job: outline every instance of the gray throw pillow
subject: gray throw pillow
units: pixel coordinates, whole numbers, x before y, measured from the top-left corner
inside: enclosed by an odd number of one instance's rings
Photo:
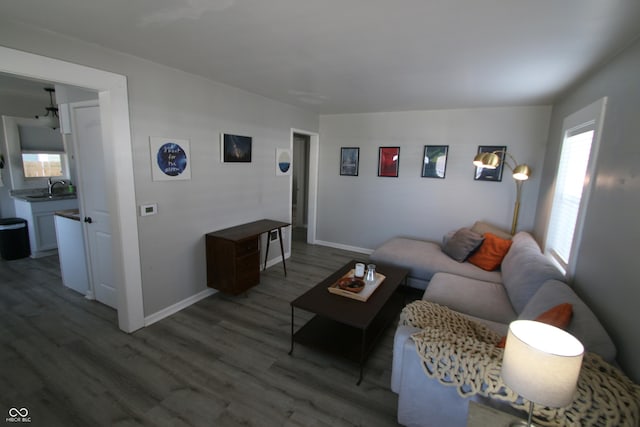
[[[482,243],[484,239],[482,235],[474,232],[468,228],[461,228],[446,242],[442,249],[444,253],[459,262],[464,262],[472,252],[476,250]]]

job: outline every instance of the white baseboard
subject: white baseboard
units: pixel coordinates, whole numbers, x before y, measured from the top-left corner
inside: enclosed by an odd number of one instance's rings
[[[375,251],[370,249],[352,246],[331,242],[316,240],[315,243],[322,246],[333,247],[333,248],[345,250],[370,255]]]
[[[218,292],[218,291],[208,288],[199,293],[185,299],[155,313],[145,317],[145,326],[148,326],[154,323],[172,315],[185,308],[205,298]],[[330,242],[320,241],[316,241],[315,244],[365,254],[371,254],[374,250],[351,246]],[[267,262],[267,268],[282,262],[282,257],[275,257]],[[285,252],[285,260],[291,257],[291,252]],[[262,272],[263,263],[260,267]]]
[[[145,317],[145,327],[172,315],[185,308],[205,298],[218,292],[215,289],[208,288],[198,293],[181,301],[163,309],[149,316]]]
[[[281,256],[277,256],[279,257],[272,258],[271,260],[267,261],[267,268],[268,268],[281,262],[282,262],[282,260]],[[285,252],[285,260],[291,257],[291,252]],[[265,264],[261,264],[260,267],[260,271],[262,271]]]

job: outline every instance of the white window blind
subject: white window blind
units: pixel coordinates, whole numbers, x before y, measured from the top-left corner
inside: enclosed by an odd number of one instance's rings
[[[590,155],[594,132],[592,124],[591,129],[571,135],[568,134],[563,143],[556,181],[556,186],[547,240],[547,248],[557,261],[566,269],[569,261],[580,204],[584,188],[585,178]]]
[[[563,139],[556,177],[554,193],[545,242],[545,253],[554,260],[570,281],[574,274],[579,254],[583,225],[595,176],[597,160],[607,101],[605,97],[564,118],[563,127]]]

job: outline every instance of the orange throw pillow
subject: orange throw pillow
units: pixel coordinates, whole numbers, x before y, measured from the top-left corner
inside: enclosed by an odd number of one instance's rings
[[[484,233],[484,240],[479,249],[470,256],[467,260],[471,263],[487,271],[492,271],[498,268],[509,249],[512,243],[512,240],[503,239],[491,233]]]
[[[564,303],[553,307],[538,316],[533,320],[554,326],[564,330],[569,326],[572,316],[572,305],[568,303]],[[503,337],[496,346],[499,348],[504,348],[506,344],[506,337]]]

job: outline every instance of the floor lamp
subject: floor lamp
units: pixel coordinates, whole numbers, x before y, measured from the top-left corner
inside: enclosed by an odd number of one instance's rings
[[[475,156],[473,163],[475,166],[489,169],[496,169],[502,160],[498,154],[501,153],[505,155],[504,163],[511,169],[516,185],[516,199],[514,207],[513,217],[511,229],[511,235],[515,234],[516,230],[519,212],[521,196],[521,188],[524,181],[528,179],[531,173],[530,167],[526,164],[518,164],[514,157],[504,150],[499,150],[494,152],[484,153],[480,153]],[[508,161],[510,158],[511,163]]]

